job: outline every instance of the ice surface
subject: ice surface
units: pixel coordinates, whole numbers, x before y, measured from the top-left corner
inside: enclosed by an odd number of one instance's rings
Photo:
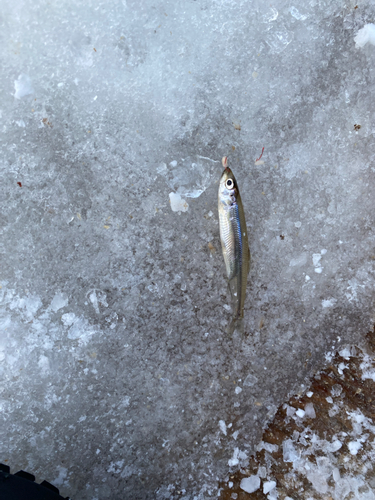
[[[12,469],[26,469],[49,480],[61,477],[63,495],[79,500],[137,498],[180,498],[182,489],[198,498],[216,495],[219,478],[227,475],[235,444],[249,456],[261,439],[261,432],[279,404],[323,364],[339,334],[344,345],[356,343],[373,324],[374,298],[374,116],[373,45],[357,48],[354,37],[375,18],[374,4],[367,0],[357,6],[331,0],[308,3],[212,1],[133,1],[17,2],[3,1],[1,15],[0,196],[1,312],[0,361],[1,443]],[[229,339],[225,332],[232,312],[222,306],[230,304],[219,238],[217,195],[222,156],[227,154],[241,192],[252,255],[244,317],[244,337]],[[234,422],[225,437],[217,421]],[[236,468],[247,462],[238,453]],[[264,146],[263,163],[254,166]]]

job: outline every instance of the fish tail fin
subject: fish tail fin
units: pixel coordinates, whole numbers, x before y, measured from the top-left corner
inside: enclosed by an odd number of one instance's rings
[[[241,317],[235,316],[237,317],[233,317],[230,323],[227,328],[227,334],[231,336],[233,335],[234,331],[238,330],[237,331],[242,334],[244,333],[244,328],[243,317]]]

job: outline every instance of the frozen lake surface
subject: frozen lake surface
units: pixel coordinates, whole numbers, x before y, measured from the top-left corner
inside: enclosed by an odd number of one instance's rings
[[[374,22],[375,6],[372,1],[347,2],[316,0],[301,3],[225,0],[22,1],[3,0],[1,9],[0,194],[0,300],[0,386],[1,458],[13,470],[23,468],[59,486],[61,493],[76,500],[171,499],[216,499],[220,480],[246,463],[260,442],[263,429],[289,394],[304,392],[309,376],[325,366],[332,351],[361,341],[374,322],[375,204]],[[221,254],[217,209],[217,189],[225,154],[239,184],[248,227],[252,261],[245,306],[245,337],[225,335],[230,316],[224,262]]]

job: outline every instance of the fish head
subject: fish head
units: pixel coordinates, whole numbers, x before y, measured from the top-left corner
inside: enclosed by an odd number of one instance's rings
[[[237,198],[239,194],[238,186],[235,178],[233,173],[229,167],[226,167],[221,176],[219,186],[219,199],[224,206],[231,206],[237,202]]]

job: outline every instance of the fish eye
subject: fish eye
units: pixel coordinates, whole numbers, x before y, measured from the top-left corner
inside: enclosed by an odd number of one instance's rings
[[[233,179],[228,179],[226,182],[226,186],[228,189],[232,189],[234,185],[233,181],[231,180]]]

